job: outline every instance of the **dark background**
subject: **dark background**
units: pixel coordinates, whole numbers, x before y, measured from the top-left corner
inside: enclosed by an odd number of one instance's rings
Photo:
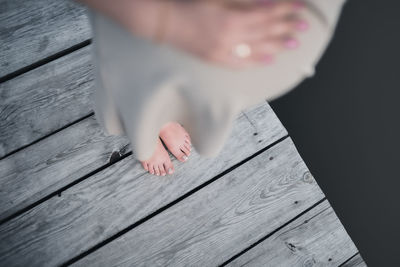
[[[314,77],[306,80],[292,92],[272,102],[271,105],[295,142],[296,146],[348,232],[360,251],[368,266],[400,266],[400,71],[400,1],[364,0],[348,0],[345,4],[335,35],[326,52],[319,63]]]

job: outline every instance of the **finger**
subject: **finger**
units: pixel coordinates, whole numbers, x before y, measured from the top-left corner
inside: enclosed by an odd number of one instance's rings
[[[289,17],[296,15],[303,5],[300,1],[285,1],[283,2],[272,2],[265,4],[254,4],[249,8],[238,10],[237,13],[241,13],[237,16],[243,25],[252,26],[259,23],[271,21],[284,18]]]
[[[258,9],[261,11],[265,11],[265,19],[270,20],[274,20],[282,18],[289,17],[295,15],[301,10],[304,5],[302,2],[298,1],[286,1],[282,2],[276,2],[272,4],[267,5],[267,9]]]
[[[284,38],[280,37],[278,38],[268,39],[263,42],[258,43],[253,45],[252,53],[248,60],[255,62],[263,62],[268,64],[272,63],[274,56],[283,50],[289,49],[293,49],[298,48],[299,44],[298,40],[292,37],[286,37]]]
[[[265,38],[272,38],[280,36],[287,36],[292,35],[296,30],[297,25],[300,23],[300,19],[282,19],[266,23],[262,23],[254,27],[250,27],[244,31],[243,31],[241,36],[237,38],[236,43],[242,42],[249,43],[267,39]]]
[[[227,51],[224,55],[224,56],[220,58],[216,61],[214,62],[222,66],[227,67],[231,69],[236,69],[236,70],[245,68],[254,65],[254,60],[252,60],[248,57],[243,58],[239,57],[234,53],[231,51]]]
[[[251,45],[252,49],[252,52],[249,58],[249,60],[255,61],[254,60],[258,61],[267,55],[271,56],[276,55],[276,54],[284,49],[283,41],[279,38],[271,38],[261,41],[263,42],[258,42]]]

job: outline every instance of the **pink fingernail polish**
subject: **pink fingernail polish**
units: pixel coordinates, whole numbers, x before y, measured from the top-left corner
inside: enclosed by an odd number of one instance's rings
[[[294,9],[296,10],[300,10],[304,8],[305,4],[303,2],[299,1],[294,1],[296,2],[293,2]]]
[[[296,29],[300,31],[306,31],[309,27],[309,26],[308,22],[304,21],[305,20],[301,20],[297,22],[295,26]]]
[[[263,62],[266,64],[270,64],[274,61],[274,57],[271,55],[265,55],[263,58]]]
[[[293,49],[297,48],[299,46],[299,42],[295,39],[294,38],[290,38],[286,40],[284,44],[286,48]]]

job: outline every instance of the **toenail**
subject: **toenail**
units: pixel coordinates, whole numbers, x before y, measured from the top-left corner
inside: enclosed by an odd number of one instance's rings
[[[183,156],[183,160],[185,161],[189,158],[187,156]]]
[[[169,175],[170,174],[174,173],[173,172],[173,171],[170,167],[168,170]]]

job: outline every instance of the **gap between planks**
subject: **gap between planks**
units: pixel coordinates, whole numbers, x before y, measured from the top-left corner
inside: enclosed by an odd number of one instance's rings
[[[246,251],[232,261],[225,265],[232,267],[237,266],[330,266],[335,267],[340,265],[347,261],[354,253],[357,253],[357,249],[350,238],[327,200],[324,198],[308,210],[304,212],[269,235],[250,249]]]
[[[93,116],[82,121],[55,134],[7,158],[0,161],[0,181],[3,186],[0,192],[0,199],[3,204],[0,208],[0,219],[2,223],[15,217],[46,200],[87,177],[103,169],[105,165],[109,166],[111,158],[125,157],[129,151],[128,147],[129,141],[125,137],[115,136],[106,136]],[[259,105],[245,111],[248,115],[247,117],[260,119],[260,132],[258,136],[253,136],[253,130],[242,116],[238,116],[231,133],[231,140],[236,134],[241,141],[244,137],[252,141],[241,147],[243,152],[242,156],[248,156],[265,147],[288,134],[267,103],[263,102]],[[238,161],[241,155],[237,154],[234,158]],[[231,147],[239,149],[238,143]]]
[[[86,11],[87,8],[75,1],[32,0],[6,0],[1,3],[0,23],[1,27],[0,38],[2,45],[0,52],[0,76],[2,81],[9,79],[21,73],[44,63],[44,59],[51,60],[54,55],[61,56],[62,51],[66,52],[72,48],[86,43],[91,36],[91,31]]]
[[[260,132],[258,136],[253,136],[254,130],[248,122],[243,116],[239,116],[234,125],[231,135],[227,145],[218,158],[212,160],[200,159],[197,155],[193,154],[192,160],[196,161],[196,165],[185,163],[181,167],[177,166],[177,174],[173,178],[185,185],[185,188],[178,189],[188,191],[197,186],[241,161],[245,158],[250,156],[274,142],[278,142],[282,138],[287,138],[287,133],[281,125],[279,121],[266,102],[262,104],[246,112],[250,117],[257,117],[261,115],[264,119],[264,130]],[[17,227],[31,216],[35,225],[41,225],[41,229],[46,229],[45,224],[48,224],[50,233],[54,222],[46,215],[41,216],[32,214],[43,212],[42,207],[46,206],[55,201],[63,207],[62,200],[68,192],[76,190],[87,184],[91,184],[97,179],[105,175],[110,175],[116,179],[127,179],[119,176],[114,172],[125,171],[131,174],[142,175],[147,179],[153,176],[144,174],[145,172],[130,156],[119,162],[84,180],[70,188],[61,194],[61,198],[53,197],[6,223],[2,226],[3,230],[13,225]],[[47,174],[49,181],[54,181],[58,173],[57,169],[53,164],[58,164],[59,168],[67,169],[63,163],[66,159],[62,157],[73,158],[74,164],[82,164],[86,166],[87,162],[83,161],[79,157],[80,151],[87,151],[87,146],[86,142],[74,144],[60,132],[52,139],[48,139],[42,144],[42,148],[51,149],[53,146],[48,146],[46,142],[53,142],[56,149],[61,145],[60,151],[48,155],[50,159],[57,158],[60,162],[40,158],[45,164],[51,163],[48,167],[52,170],[52,174]],[[85,250],[78,246],[91,246],[87,243],[77,245],[78,241],[63,247],[62,251],[71,250],[71,257]],[[203,172],[203,176],[193,177],[188,181],[184,174],[195,171],[196,169],[199,176]],[[83,126],[75,125],[80,127],[84,133],[91,135],[91,129],[87,128],[85,122],[81,122]],[[103,149],[96,149],[98,155],[103,157],[104,152],[112,152]],[[35,238],[29,230],[24,236],[26,238]],[[70,175],[66,175],[66,177],[62,177],[61,182],[74,178]],[[94,144],[102,143],[102,139],[96,136]],[[74,130],[72,127],[64,131],[71,131],[71,135],[75,137]],[[15,229],[8,238],[12,238],[18,231]],[[5,239],[6,232],[3,231],[1,235]],[[36,147],[31,147],[33,154]],[[63,141],[67,147],[62,147]],[[21,162],[16,157],[15,162]],[[22,177],[30,178],[28,174]],[[17,242],[10,240],[9,244]],[[102,242],[99,240],[91,244]],[[44,181],[38,184],[47,184]],[[16,180],[10,177],[10,181]],[[79,135],[78,140],[83,138]],[[154,187],[162,186],[157,184]],[[39,222],[44,219],[46,222]],[[89,142],[89,146],[94,145]],[[71,174],[75,174],[72,169]],[[39,179],[43,175],[38,175]],[[177,192],[172,192],[171,196]],[[54,208],[54,210],[59,210],[59,208]],[[49,212],[46,208],[44,212]],[[72,148],[67,146],[71,144]],[[54,249],[58,249],[56,245]],[[167,203],[171,201],[164,201]]]
[[[78,266],[115,265],[138,266],[146,265],[151,266],[157,265],[166,266],[202,266],[219,265],[308,208],[324,197],[322,193],[299,156],[290,138],[286,139],[250,160],[167,209],[85,256],[78,261],[74,259],[66,264],[74,263]]]

